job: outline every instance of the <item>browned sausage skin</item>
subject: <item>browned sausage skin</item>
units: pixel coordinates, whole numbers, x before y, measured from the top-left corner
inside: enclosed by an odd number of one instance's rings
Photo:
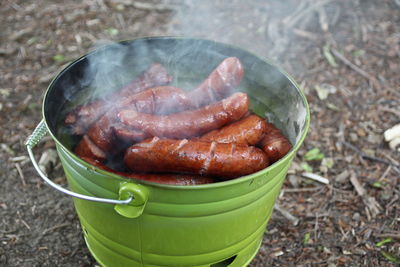
[[[191,175],[167,174],[139,174],[123,172],[119,172],[114,170],[110,168],[105,165],[100,161],[90,157],[82,157],[83,160],[103,170],[114,173],[121,176],[128,178],[135,179],[152,182],[163,184],[174,185],[196,185],[212,183],[214,182],[214,179],[207,177]]]
[[[229,57],[222,61],[201,84],[196,88],[188,93],[189,97],[196,102],[197,107],[200,107],[206,105],[224,98],[228,96],[233,92],[233,88],[239,85],[244,75],[244,70],[242,65],[239,59],[235,57]]]
[[[74,150],[77,155],[81,158],[90,158],[94,160],[97,160],[102,161],[106,159],[106,154],[98,147],[97,147],[95,143],[93,143],[87,135],[84,135],[77,147]]]
[[[214,130],[205,134],[198,139],[201,141],[206,141],[210,142],[214,141],[220,143],[233,143],[245,145],[254,145],[258,143],[262,138],[267,127],[266,120],[256,115],[252,114],[238,121],[232,123],[220,129]]]
[[[116,112],[117,111],[113,110],[109,112],[108,112],[104,115],[96,122],[90,127],[87,133],[87,136],[101,149],[105,152],[110,152],[112,148],[114,141],[114,137],[113,132],[111,127],[115,119]]]
[[[272,123],[267,123],[267,127],[265,135],[258,145],[267,155],[271,163],[273,163],[277,161],[288,153],[292,146],[287,138],[283,135],[279,129],[275,127]]]
[[[249,101],[247,94],[241,93],[236,93],[231,96],[221,101],[204,107],[199,109],[176,113],[164,116],[158,116],[136,112],[135,110],[123,110],[119,112],[118,117],[123,123],[133,128],[144,132],[152,136],[172,138],[180,139],[184,138],[193,137],[221,127],[227,124],[242,118],[248,111]]]
[[[223,143],[194,141],[185,139],[181,140],[165,139],[160,139],[156,137],[134,145],[127,149],[124,159],[125,165],[133,171],[142,172],[165,173],[163,172],[197,174],[227,179],[239,177],[256,172],[268,166],[268,159],[263,151],[253,146],[243,146],[232,143],[227,144]]]
[[[155,63],[150,66],[148,70],[145,71],[134,80],[130,83],[122,88],[117,94],[119,96],[129,96],[135,94],[144,90],[148,88],[152,88],[152,87],[165,85],[170,83],[173,79],[171,75],[170,76],[164,66],[159,63]]]
[[[130,128],[124,124],[120,122],[118,123],[113,124],[112,128],[113,132],[117,138],[125,142],[130,143],[134,143],[142,141],[150,137],[145,133],[142,131],[137,130]]]
[[[126,97],[144,90],[148,88],[167,84],[171,82],[172,78],[161,64],[158,63],[154,64],[148,69],[127,85],[117,92],[111,95],[104,100],[97,100],[88,104],[79,106],[66,115],[65,124],[72,126],[74,134],[80,135],[85,133],[88,128],[108,110],[109,110],[110,106],[116,105]]]
[[[182,89],[176,87],[170,86],[160,86],[158,87],[151,88],[124,98],[122,100],[115,108],[120,110],[125,107],[133,107],[136,111],[150,114],[163,115],[186,110],[194,108],[192,101]]]
[[[87,134],[94,143],[101,149],[106,152],[111,152],[114,147],[114,133],[119,137],[126,141],[135,141],[135,142],[144,140],[148,135],[139,130],[130,129],[129,127],[123,127],[117,118],[117,109],[129,106],[138,111],[146,113],[163,114],[180,111],[192,108],[192,102],[187,97],[184,91],[178,88],[169,86],[162,86],[146,90],[125,98],[119,105],[105,113],[103,116],[90,127]]]

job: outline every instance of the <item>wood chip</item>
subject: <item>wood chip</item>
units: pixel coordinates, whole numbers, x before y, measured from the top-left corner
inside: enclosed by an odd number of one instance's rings
[[[359,181],[354,173],[352,173],[351,177],[350,175],[350,180],[356,191],[359,196],[364,196],[365,192],[365,190],[362,185],[361,185]]]
[[[364,203],[366,207],[366,212],[368,219],[374,218],[381,212],[382,208],[375,198],[373,197],[368,196],[364,187],[362,186],[354,172],[353,171],[350,177],[350,180],[356,191],[359,196],[362,197]]]
[[[20,177],[21,181],[24,187],[25,185],[26,187],[26,184],[23,172],[21,168],[19,163],[15,163],[15,166]]]
[[[393,139],[389,142],[389,146],[392,150],[396,150],[397,147],[397,151],[399,151],[400,153],[400,136],[399,136]]]
[[[15,154],[15,151],[10,148],[7,144],[3,143],[2,142],[1,147],[5,152],[6,152],[12,156],[16,155]]]
[[[400,137],[400,124],[398,124],[385,131],[384,134],[385,141],[389,142],[390,141],[396,138],[396,137]]]
[[[57,153],[55,149],[47,149],[42,155],[38,163],[39,166],[41,170],[47,174],[50,170],[50,169],[56,165],[58,158]]]
[[[298,225],[299,221],[299,219],[293,215],[288,211],[284,209],[277,204],[274,206],[274,210],[275,209],[281,213],[285,218],[292,222],[294,226]]]
[[[335,181],[340,183],[344,183],[347,182],[350,175],[349,171],[348,170],[344,170],[344,171],[340,173],[340,174],[335,177]]]
[[[23,37],[24,36],[33,32],[33,28],[29,28],[31,27],[27,28],[26,28],[16,32],[12,34],[9,38],[9,40],[16,41]]]
[[[26,161],[24,160],[30,159],[26,156],[18,156],[16,157],[12,157],[11,156],[10,161],[15,162]]]
[[[329,184],[329,180],[326,178],[316,174],[307,172],[305,172],[300,175],[303,177],[308,178],[324,184]]]

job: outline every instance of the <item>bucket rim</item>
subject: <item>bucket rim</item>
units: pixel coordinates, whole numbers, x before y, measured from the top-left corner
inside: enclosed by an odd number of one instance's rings
[[[224,187],[242,183],[244,183],[271,171],[276,168],[280,168],[293,158],[299,149],[308,133],[310,122],[310,111],[308,102],[304,93],[297,82],[280,66],[269,59],[258,55],[251,51],[238,46],[204,38],[198,38],[179,36],[148,36],[122,40],[105,44],[86,53],[71,62],[61,70],[55,76],[48,85],[45,92],[42,103],[42,116],[48,132],[57,145],[59,147],[60,147],[81,164],[99,173],[107,176],[111,179],[116,179],[127,182],[133,182],[150,186],[159,187],[167,189],[190,190],[203,190],[213,188]],[[251,174],[229,180],[219,181],[215,183],[196,185],[170,185],[130,178],[125,177],[114,173],[103,170],[83,160],[77,156],[60,142],[47,123],[47,118],[45,114],[45,105],[50,91],[60,76],[61,76],[77,63],[90,55],[117,43],[122,44],[144,40],[162,40],[164,39],[187,40],[210,42],[221,46],[230,47],[234,49],[243,51],[259,59],[274,68],[282,74],[288,79],[290,83],[294,86],[302,101],[306,110],[305,124],[301,135],[295,144],[286,155],[266,168]]]

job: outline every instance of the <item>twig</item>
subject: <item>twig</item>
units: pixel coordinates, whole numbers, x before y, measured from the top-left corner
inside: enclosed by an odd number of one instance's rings
[[[31,230],[31,228],[27,223],[27,222],[22,219],[20,219],[21,221],[25,226],[25,228],[26,226],[28,230]]]
[[[7,144],[3,143],[2,142],[1,147],[5,152],[6,152],[12,156],[16,155],[15,154],[15,151],[10,148]]]
[[[327,15],[323,6],[317,9],[318,12],[319,22],[321,28],[324,32],[328,32],[329,28],[329,23],[327,17]]]
[[[372,83],[375,87],[379,88],[380,86],[378,82],[375,77],[373,77],[365,71],[361,69],[361,68],[354,64],[349,60],[342,54],[337,50],[335,48],[331,47],[330,49],[334,55],[346,65],[348,66],[356,72]]]
[[[26,156],[19,156],[17,157],[12,157],[11,156],[10,161],[15,162],[23,161],[27,159],[30,159]]]
[[[350,175],[350,180],[356,191],[359,196],[364,196],[365,192],[366,192],[364,188],[363,186],[362,188],[362,186],[354,173],[352,173],[351,177]]]
[[[318,222],[319,218],[319,214],[317,212],[315,218],[314,234],[314,240],[316,243],[317,239],[317,232],[319,228]]]
[[[323,188],[322,186],[317,186],[319,187],[302,188],[291,188],[283,189],[281,190],[285,193],[289,193],[304,192],[309,192],[316,191]]]
[[[380,107],[379,110],[382,111],[391,113],[399,117],[400,117],[400,111],[395,110],[390,108],[384,107]]]
[[[339,229],[342,235],[341,241],[344,241],[346,238],[347,240],[348,232],[346,233],[343,228],[341,224],[342,223],[338,223]]]
[[[281,21],[285,24],[289,23],[292,18],[295,17],[305,9],[307,5],[307,2],[305,1],[300,1],[295,10]]]
[[[126,29],[126,23],[124,18],[122,14],[121,13],[117,13],[116,17],[118,22],[121,26],[122,29]]]
[[[396,205],[399,198],[398,194],[395,194],[391,201],[385,206],[385,214],[388,215],[389,215],[389,212],[393,204],[394,205],[396,202]]]
[[[147,10],[154,11],[152,10],[161,11],[172,10],[173,8],[173,7],[168,5],[162,4],[155,4],[147,2],[142,2],[132,1],[132,3],[131,3],[134,8],[139,9]]]
[[[284,24],[286,24],[287,27],[290,28],[298,23],[304,16],[313,11],[326,4],[330,2],[330,0],[321,0],[323,1],[311,2],[311,0],[309,6],[305,8],[293,16],[292,17],[288,17],[283,20]]]
[[[284,217],[292,222],[294,226],[298,225],[299,221],[299,219],[286,210],[282,208],[277,204],[274,206],[274,210],[275,209],[281,213]]]
[[[70,225],[70,223],[64,223],[62,224],[56,225],[47,229],[45,229],[42,233],[43,235],[47,234],[47,233],[55,230],[61,228],[65,227]]]
[[[386,178],[387,175],[390,171],[392,167],[392,165],[389,165],[385,171],[382,175],[378,180],[379,181],[381,181]]]
[[[361,156],[363,158],[379,162],[389,165],[392,165],[397,172],[400,173],[400,166],[399,166],[394,163],[374,156],[371,156],[362,151],[353,145],[346,141],[342,141],[342,144],[351,149]]]
[[[26,186],[26,184],[23,172],[19,164],[20,163],[15,163],[15,166],[20,177],[22,182],[23,186]]]
[[[302,29],[293,28],[293,33],[301,37],[309,39],[315,41],[318,39],[318,38],[319,37],[314,34],[308,31],[300,30]],[[309,74],[309,73],[310,72],[306,73]]]
[[[391,233],[386,233],[378,234],[374,234],[375,237],[380,238],[390,238],[399,239],[400,241],[400,232],[395,232]]]
[[[356,176],[354,172],[353,171],[350,177],[350,181],[354,187],[357,193],[362,199],[366,207],[366,211],[368,219],[370,218],[368,217],[375,217],[379,214],[382,209],[382,208],[379,204],[374,197],[371,197],[366,194],[366,190],[364,189],[359,181]]]
[[[393,166],[394,164],[395,168],[400,168],[400,164],[399,161],[398,161],[394,159],[386,153],[387,154],[384,154],[382,155],[389,159]]]
[[[329,184],[329,180],[326,178],[316,174],[307,172],[305,172],[300,175],[303,177],[308,178],[324,184]]]

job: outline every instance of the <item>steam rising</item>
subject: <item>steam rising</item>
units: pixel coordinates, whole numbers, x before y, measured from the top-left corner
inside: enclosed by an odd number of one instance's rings
[[[88,64],[84,71],[84,77],[82,81],[82,87],[89,87],[94,94],[90,96],[89,102],[93,101],[94,99],[101,98],[106,101],[108,100],[106,96],[111,92],[120,88],[128,81],[129,77],[133,79],[132,74],[128,73],[126,66],[127,56],[130,48],[127,46],[109,41],[101,41],[93,48],[97,50],[93,55],[88,57]],[[101,48],[107,44],[107,49]]]
[[[295,43],[302,31],[312,30],[320,24],[326,28],[330,21],[323,21],[324,9],[330,1],[299,1],[295,0],[279,1],[269,1],[251,0],[247,1],[233,0],[222,0],[218,1],[208,0],[197,1],[191,0],[180,1],[172,0],[163,0],[160,4],[173,10],[172,16],[165,30],[165,35],[204,38],[238,46],[254,52],[258,55],[269,58],[280,64],[291,45]],[[130,73],[126,66],[129,61],[129,47],[108,41],[99,41],[95,48],[105,44],[112,45],[115,49],[101,51],[97,52],[97,56],[89,58],[89,62],[82,85],[92,87],[97,93],[94,98],[105,96],[104,92],[116,90],[131,80],[136,73]],[[168,65],[170,73],[178,83],[187,78],[176,70],[174,64],[180,64],[181,60],[191,54],[197,49],[208,49],[204,47],[177,46],[171,50],[174,58],[160,50],[150,52],[160,58],[164,58],[164,64]],[[146,46],[135,47],[136,53],[143,55],[150,54]],[[226,55],[212,55],[222,60]],[[193,58],[194,61],[201,61],[205,58]],[[184,86],[186,90],[193,89]],[[147,66],[141,65],[142,70]],[[133,36],[127,36],[128,39]]]
[[[272,59],[279,64],[290,46],[296,40],[293,29],[300,30],[305,30],[315,24],[313,19],[303,22],[304,10],[314,13],[329,1],[319,1],[317,5],[311,1],[299,1],[292,0],[283,2],[277,1],[264,1],[254,0],[244,1],[234,0],[230,1],[226,0],[217,1],[207,0],[198,1],[188,0],[181,2],[177,5],[175,0],[165,0],[164,2],[173,9],[173,15],[165,34],[208,39],[235,45],[254,52],[258,55]],[[203,73],[209,73],[215,65],[216,60],[220,62],[231,55],[225,55],[203,46],[199,47],[195,43],[191,46],[174,43],[175,47],[162,48],[154,50],[147,47],[145,41],[142,46],[135,43],[135,47],[107,41],[101,41],[95,47],[96,51],[92,55],[87,57],[87,65],[80,83],[82,88],[89,88],[90,95],[85,102],[91,102],[96,99],[102,99],[111,107],[114,103],[110,100],[109,95],[126,85],[152,64],[160,61],[153,59],[161,59],[162,63],[174,79],[173,85],[188,91],[193,89],[208,76]],[[204,72],[200,75],[185,73],[181,70],[191,70],[191,65],[187,62],[187,58],[196,62],[197,71]],[[200,49],[209,52],[206,59],[201,53],[195,52]],[[257,66],[249,64],[247,71],[252,73],[252,68]],[[140,62],[135,60],[135,55],[140,55]],[[100,48],[107,43],[107,49]],[[273,74],[270,74],[269,79],[273,78]],[[71,99],[70,95],[65,97]],[[148,61],[144,62],[145,57]],[[284,78],[279,75],[280,79]]]
[[[220,1],[206,0],[199,1],[187,0],[184,5],[176,6],[175,11],[175,15],[168,31],[172,35],[176,34],[185,36],[205,38],[236,45],[255,52],[259,55],[277,60],[281,57],[291,38],[289,36],[284,23],[284,19],[299,5],[299,1],[287,1],[283,4],[278,1],[261,1],[257,0],[241,1],[236,0],[230,1],[224,0]]]

